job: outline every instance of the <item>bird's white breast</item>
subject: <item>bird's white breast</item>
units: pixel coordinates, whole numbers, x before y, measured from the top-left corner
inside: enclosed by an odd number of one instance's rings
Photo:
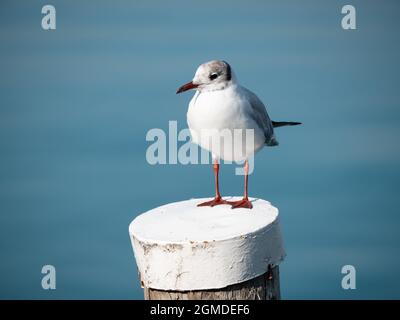
[[[245,95],[241,91],[239,86],[232,85],[225,89],[221,90],[199,92],[198,90],[190,102],[187,117],[188,125],[192,135],[193,142],[210,151],[215,157],[230,161],[241,161],[247,158],[263,146],[265,142],[265,137],[262,130],[249,115],[251,106]],[[246,129],[253,129],[252,133],[247,130],[247,141],[246,138]],[[227,139],[228,132],[230,132],[231,140]],[[214,141],[224,141],[218,145]]]

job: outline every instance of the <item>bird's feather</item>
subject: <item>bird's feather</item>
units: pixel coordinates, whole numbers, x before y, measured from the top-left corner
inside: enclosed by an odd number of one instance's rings
[[[282,122],[272,121],[272,124],[274,128],[285,126],[289,126],[300,125],[303,123],[299,122],[288,122],[284,121]]]
[[[258,98],[256,94],[247,89],[243,87],[242,88],[246,94],[251,107],[252,112],[248,114],[256,123],[261,129],[262,127],[265,137],[265,144],[269,146],[277,146],[278,142],[274,134],[274,128],[266,109],[266,108],[262,101]]]

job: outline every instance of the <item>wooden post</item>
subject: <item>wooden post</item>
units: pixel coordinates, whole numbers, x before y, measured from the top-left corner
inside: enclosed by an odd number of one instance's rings
[[[196,205],[206,199],[192,199],[159,207],[142,214],[133,220],[129,227],[129,231],[142,285],[144,290],[145,299],[154,300],[206,299],[211,300],[228,299],[232,300],[241,299],[263,300],[280,299],[279,274],[278,264],[284,259],[285,253],[283,247],[278,216],[278,210],[265,200],[253,199],[253,209],[232,209],[227,204],[214,207],[197,207]]]

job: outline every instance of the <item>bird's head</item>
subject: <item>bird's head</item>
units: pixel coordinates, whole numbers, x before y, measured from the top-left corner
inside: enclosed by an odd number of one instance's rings
[[[234,81],[234,77],[233,72],[230,66],[227,62],[219,60],[214,60],[201,64],[198,68],[192,81],[189,82],[180,87],[176,92],[177,94],[191,89],[195,89],[201,91],[212,91],[225,89],[227,87]]]

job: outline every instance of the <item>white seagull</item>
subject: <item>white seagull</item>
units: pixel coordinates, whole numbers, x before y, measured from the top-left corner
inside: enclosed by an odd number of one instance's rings
[[[274,136],[274,127],[302,124],[298,122],[279,122],[271,121],[263,103],[253,92],[239,85],[231,67],[226,61],[212,60],[199,66],[192,81],[180,87],[176,93],[180,93],[192,89],[197,90],[189,104],[187,119],[193,142],[211,152],[214,162],[214,168],[216,192],[215,198],[197,206],[213,206],[223,204],[228,204],[235,208],[253,208],[248,196],[248,177],[249,167],[248,158],[264,146],[277,146],[278,142]],[[231,161],[244,161],[245,181],[243,200],[235,201],[227,201],[222,198],[219,191],[219,183],[218,176],[220,159]],[[243,130],[252,129],[253,144],[245,143],[243,139],[233,139],[231,144],[223,141],[222,147],[209,143],[210,140],[221,137],[226,130],[232,132],[238,129]]]

